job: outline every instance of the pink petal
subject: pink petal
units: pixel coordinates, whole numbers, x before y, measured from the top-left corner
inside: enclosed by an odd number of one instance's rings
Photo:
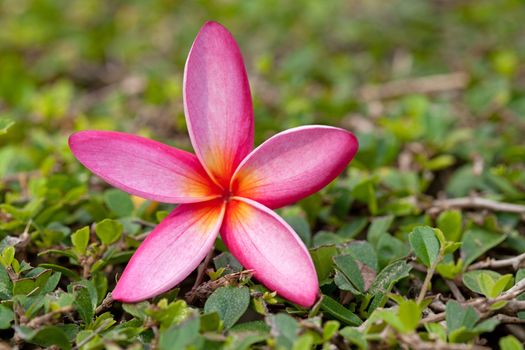
[[[196,157],[190,153],[148,139],[125,133],[105,131],[83,131],[73,134],[69,139],[69,145],[76,158],[87,168],[110,184],[132,194],[151,200],[170,203],[182,203],[197,202],[217,197],[218,188],[209,178]]]
[[[245,268],[255,270],[255,277],[269,289],[297,304],[308,307],[314,303],[318,293],[318,281],[316,271],[308,251],[300,239],[290,226],[274,212],[260,204],[249,199],[234,197],[228,205],[224,222],[221,228],[221,237],[228,248]]]
[[[153,230],[131,258],[115,288],[112,293],[113,299],[125,302],[137,302],[160,294],[167,291],[182,281],[193,271],[209,252],[214,243],[224,216],[225,204],[221,199],[207,202],[180,205]]]
[[[193,44],[186,63],[184,79],[184,104],[187,123],[192,143],[197,155],[208,172],[218,183],[227,188],[232,174],[240,162],[253,148],[253,111],[249,84],[241,53],[232,35],[220,24],[213,22],[208,22],[203,26]]]
[[[231,188],[235,195],[255,200],[271,208],[278,208],[295,202],[318,191],[329,183],[341,173],[354,156],[358,148],[358,141],[352,133],[339,128],[324,126],[305,126],[285,131],[274,136],[255,149],[240,165],[233,177]]]

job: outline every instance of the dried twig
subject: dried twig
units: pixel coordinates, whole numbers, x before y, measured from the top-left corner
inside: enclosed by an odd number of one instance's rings
[[[95,314],[98,314],[112,306],[113,300],[111,292],[110,294],[109,292],[102,302],[95,310]]]
[[[522,279],[511,288],[497,297],[492,299],[484,298],[474,298],[461,304],[464,306],[471,306],[478,310],[482,319],[487,318],[493,314],[495,310],[491,310],[491,306],[497,302],[506,301],[508,303],[503,310],[513,314],[525,310],[525,302],[514,300],[516,297],[525,292],[525,279]],[[439,322],[445,319],[445,312],[441,312],[441,313],[428,316],[423,319],[421,323]]]
[[[507,212],[521,214],[525,214],[525,205],[514,204],[510,203],[500,202],[475,196],[467,197],[448,199],[441,199],[434,201],[428,211],[436,213],[451,208],[474,208],[485,209],[494,211]]]
[[[66,306],[53,311],[47,313],[41,316],[33,318],[33,319],[26,324],[28,327],[33,328],[37,328],[41,326],[42,325],[49,323],[56,315],[68,313],[72,311],[73,311],[73,307],[70,305],[71,306]]]
[[[190,290],[189,295],[187,298],[188,303],[192,303],[194,299],[195,295],[195,293],[191,293],[196,290],[202,282],[204,278],[205,272],[210,262],[213,257],[214,253],[213,248],[208,254],[205,259],[203,263],[199,266],[197,274],[197,277],[191,291]]]
[[[469,76],[463,72],[453,72],[455,73],[434,75],[411,79],[396,80],[380,85],[371,85],[363,87],[359,93],[360,97],[366,101],[372,101],[397,97],[413,93],[428,94],[462,89],[466,87],[469,81]]]
[[[460,302],[464,302],[466,300],[456,284],[452,281],[448,279],[445,279],[445,281],[451,292],[456,299],[456,300]]]
[[[511,267],[515,270],[521,267],[521,266],[525,261],[525,253],[518,255],[510,258],[498,260],[490,258],[484,261],[478,262],[469,266],[467,270],[475,270],[479,269],[490,268]]]
[[[401,344],[406,345],[406,349],[421,350],[489,350],[490,348],[484,346],[473,344],[446,343],[439,340],[433,342],[423,341],[417,334],[413,333],[414,334],[401,334],[397,337]]]
[[[243,271],[234,273],[226,275],[216,280],[206,282],[200,285],[186,294],[186,299],[189,303],[189,300],[194,300],[195,297],[201,300],[204,300],[219,287],[231,285],[235,285],[239,283],[239,281],[251,278],[253,275],[254,270],[245,270]]]

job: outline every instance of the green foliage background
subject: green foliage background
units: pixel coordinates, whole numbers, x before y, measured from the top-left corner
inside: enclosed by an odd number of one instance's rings
[[[0,2],[0,309],[0,336],[5,346],[77,348],[244,349],[251,347],[284,349],[337,348],[483,348],[522,349],[525,302],[521,300],[525,238],[525,78],[524,4],[521,0],[263,1],[201,1],[5,0]],[[311,250],[325,297],[311,310],[300,309],[272,294],[246,275],[218,241],[211,269],[196,294],[185,296],[195,282],[196,273],[167,295],[136,305],[122,305],[106,297],[136,246],[172,206],[143,201],[111,188],[83,168],[68,151],[67,136],[77,129],[108,129],[135,133],[190,150],[182,106],[182,74],[186,56],[199,27],[207,20],[218,20],[234,34],[245,57],[254,100],[257,143],[286,128],[314,123],[342,126],[356,133],[361,150],[344,175],[323,191],[281,211]],[[459,203],[442,200],[460,197]]]

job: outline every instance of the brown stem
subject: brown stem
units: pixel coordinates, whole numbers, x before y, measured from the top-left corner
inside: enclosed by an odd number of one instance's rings
[[[193,293],[197,288],[203,281],[205,273],[206,270],[210,262],[214,255],[214,251],[212,248],[208,254],[205,259],[203,263],[199,266],[196,279],[191,291],[188,293],[188,297],[187,299],[188,303],[192,303],[195,297],[195,293]]]
[[[495,259],[489,259],[473,264],[469,266],[468,270],[472,270],[488,268],[495,268],[506,267],[511,266],[515,270],[517,270],[525,260],[525,253],[518,255],[510,258],[497,260]]]

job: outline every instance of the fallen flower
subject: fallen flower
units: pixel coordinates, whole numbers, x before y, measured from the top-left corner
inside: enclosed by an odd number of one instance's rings
[[[184,78],[184,108],[190,136],[196,155],[144,138],[124,133],[107,131],[81,131],[70,136],[69,143],[72,152],[83,165],[110,184],[127,192],[150,200],[168,203],[181,203],[151,233],[132,256],[113,292],[113,299],[125,302],[137,302],[165,292],[184,280],[199,264],[212,248],[219,233],[230,251],[246,269],[254,270],[254,276],[269,289],[302,306],[311,306],[316,300],[319,288],[316,272],[308,250],[290,226],[272,210],[295,202],[321,189],[341,173],[356,153],[358,146],[355,136],[346,130],[327,126],[306,126],[290,129],[274,136],[253,150],[253,113],[250,89],[241,53],[231,34],[218,23],[208,22],[201,29],[192,47],[186,63]]]

